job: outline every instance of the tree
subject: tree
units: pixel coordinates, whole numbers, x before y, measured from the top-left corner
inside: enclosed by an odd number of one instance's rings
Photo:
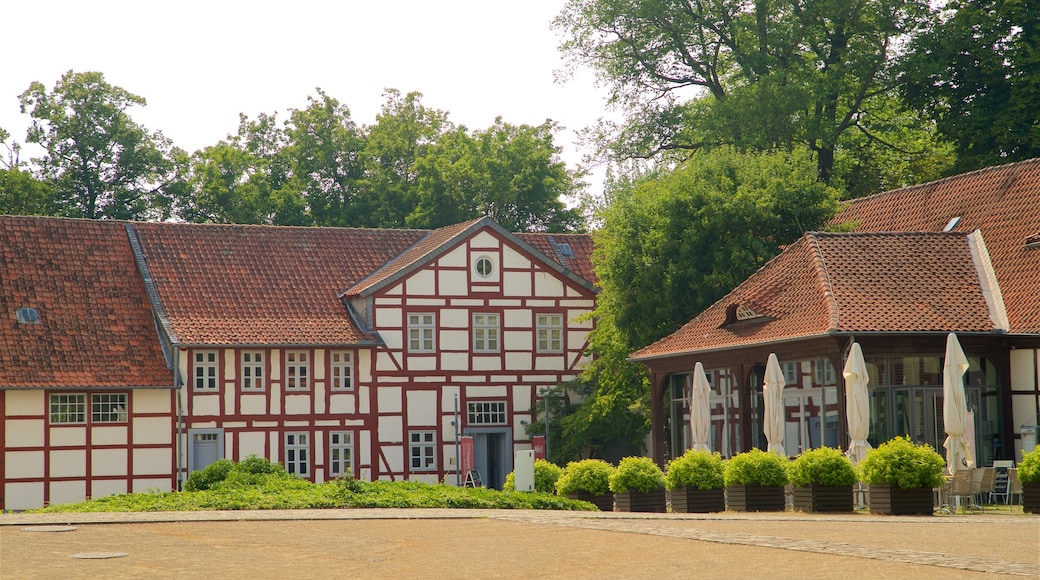
[[[559,148],[552,142],[557,125],[550,121],[538,126],[512,125],[497,117],[493,126],[485,130],[477,130],[470,136],[463,127],[446,133],[416,161],[417,183],[417,205],[407,219],[409,227],[437,227],[481,216],[489,217],[510,231],[572,231],[580,227],[581,218],[576,210],[567,208],[563,200],[578,195],[581,185],[576,175],[568,170],[559,157]]]
[[[53,190],[49,183],[35,179],[31,174],[16,166],[9,169],[0,169],[0,215],[51,215],[54,211],[51,202],[53,198]]]
[[[311,219],[316,226],[341,226],[362,225],[357,205],[358,183],[364,175],[361,154],[365,144],[365,136],[351,119],[349,108],[317,88],[318,98],[308,96],[308,108],[290,110],[285,130],[286,142],[284,154],[292,166],[292,172],[300,182]]]
[[[27,142],[41,145],[45,150],[45,156],[34,160],[39,166],[39,176],[52,182],[60,215],[73,217],[131,219],[169,217],[172,201],[167,191],[171,165],[172,144],[160,133],[152,133],[132,120],[127,111],[134,106],[145,106],[145,99],[106,82],[100,72],[75,73],[70,70],[62,76],[49,93],[40,82],[35,82],[19,97],[22,112],[31,114],[32,123],[27,136]]]
[[[957,160],[956,171],[961,172],[1040,156],[1040,0],[962,0],[946,5],[950,15],[927,33],[914,40],[902,61],[903,80],[902,93],[909,105],[924,111],[936,123],[939,133],[956,144]]]
[[[835,160],[844,136],[853,128],[881,139],[871,126],[874,97],[894,91],[897,82],[892,59],[898,52],[899,42],[925,24],[930,10],[927,0],[868,0],[856,3],[827,0],[791,0],[776,2],[733,0],[570,0],[553,25],[565,36],[561,46],[572,67],[591,65],[611,93],[611,101],[628,115],[622,126],[601,125],[597,139],[620,157],[651,157],[681,151],[680,160],[693,150],[727,143],[746,149],[807,147],[816,157],[818,179],[828,184],[834,176]]]

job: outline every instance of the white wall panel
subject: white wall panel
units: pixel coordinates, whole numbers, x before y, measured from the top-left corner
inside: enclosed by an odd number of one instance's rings
[[[435,426],[437,415],[437,392],[431,390],[425,391],[412,391],[407,394],[407,408],[408,424],[410,427],[421,426]]]
[[[42,478],[44,473],[44,455],[43,451],[6,451],[4,455],[4,471],[6,479]]]
[[[379,442],[383,444],[388,443],[401,443],[403,440],[403,424],[401,416],[381,416],[378,420],[378,432]]]
[[[5,413],[7,417],[21,416],[25,415],[36,416],[40,416],[47,413],[47,406],[45,393],[41,390],[9,390],[5,391],[0,391],[0,396],[5,397]]]
[[[86,500],[87,496],[86,491],[87,487],[85,479],[78,481],[71,481],[51,482],[49,486],[49,493],[48,500],[50,505],[73,503],[78,503]]]
[[[22,510],[43,507],[44,499],[44,484],[40,482],[38,483],[6,483],[4,493],[5,509],[10,510]]]
[[[127,493],[127,484],[126,480],[95,480],[91,482],[91,498],[99,498],[114,495],[121,495]]]
[[[134,475],[162,475],[170,472],[172,463],[172,449],[168,448],[144,448],[144,449],[133,449],[133,471]]]
[[[127,475],[127,451],[124,449],[91,449],[91,471],[93,476],[114,476]]]
[[[42,447],[44,444],[44,437],[45,421],[42,419],[7,419],[5,422],[5,444],[8,448],[29,447]]]

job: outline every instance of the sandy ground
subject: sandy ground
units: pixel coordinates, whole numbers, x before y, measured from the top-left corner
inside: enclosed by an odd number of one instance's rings
[[[911,578],[1040,577],[1040,518],[1028,516],[977,516],[918,518],[833,517],[721,515],[700,519],[669,514],[643,517],[614,514],[590,515],[532,512],[480,513],[457,520],[452,510],[426,510],[413,515],[405,509],[378,520],[380,514],[366,514],[366,519],[198,521],[199,515],[186,514],[181,521],[145,523],[73,523],[74,531],[34,532],[43,524],[60,524],[62,520],[18,520],[19,514],[0,516],[0,578],[318,578],[637,578]],[[968,569],[935,564],[958,555]],[[774,539],[784,547],[747,545],[763,538]],[[75,555],[111,555],[117,552],[127,556],[105,559],[81,559]],[[992,564],[999,573],[985,573],[978,567]],[[278,517],[292,518],[292,512],[281,512]],[[900,561],[884,559],[895,553]]]

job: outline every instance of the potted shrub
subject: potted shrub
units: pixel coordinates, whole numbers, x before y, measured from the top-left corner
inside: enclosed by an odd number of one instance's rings
[[[870,513],[875,514],[912,515],[931,515],[933,510],[933,489],[943,486],[944,480],[945,460],[928,444],[914,444],[906,437],[897,437],[868,452],[860,467],[860,479],[869,485]]]
[[[857,480],[855,469],[850,460],[838,449],[823,447],[803,452],[787,466],[790,483],[793,487],[793,509],[810,512],[853,512],[853,487]]]
[[[784,511],[785,507],[784,487],[788,481],[786,468],[787,460],[773,453],[756,449],[736,455],[725,463],[724,472],[728,508],[737,511]]]
[[[614,497],[609,488],[609,478],[615,469],[611,464],[599,459],[587,459],[569,463],[556,483],[557,494],[572,499],[586,501],[594,504],[602,511],[613,511],[613,505]]]
[[[691,449],[681,456],[668,463],[665,476],[665,485],[670,494],[672,511],[680,513],[698,513],[717,512],[725,510],[723,463],[719,453]]]
[[[535,491],[545,493],[556,494],[556,482],[563,473],[563,469],[555,464],[543,459],[537,459],[534,463],[534,481]],[[503,485],[503,491],[515,491],[515,471],[508,474]]]
[[[615,471],[609,477],[609,487],[615,496],[615,507],[617,511],[646,512],[666,512],[665,478],[664,471],[649,457],[626,457],[620,461]]]
[[[1040,513],[1040,448],[1037,448],[1030,452],[1024,453],[1021,461],[1018,466],[1018,474],[1019,480],[1022,485],[1022,502],[1024,511],[1030,513]]]

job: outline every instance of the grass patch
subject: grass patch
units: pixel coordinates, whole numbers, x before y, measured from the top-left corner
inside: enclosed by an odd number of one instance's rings
[[[195,482],[204,481],[204,485],[185,485],[186,491],[115,495],[77,503],[53,505],[29,512],[37,513],[130,512],[347,508],[458,508],[574,510],[595,511],[595,507],[587,502],[577,501],[546,493],[507,492],[481,488],[466,488],[409,481],[393,482],[364,482],[351,479],[339,479],[320,484],[314,484],[287,473],[277,464],[262,465],[251,457],[229,469],[227,465],[219,466],[217,475],[206,473],[197,477]]]

